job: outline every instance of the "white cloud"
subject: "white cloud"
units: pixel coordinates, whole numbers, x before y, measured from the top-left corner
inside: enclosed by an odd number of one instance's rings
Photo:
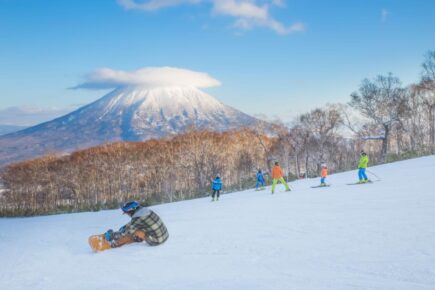
[[[184,69],[169,67],[146,67],[131,72],[106,68],[99,69],[89,74],[86,78],[85,82],[75,87],[75,89],[79,88],[92,89],[105,89],[123,86],[135,86],[154,87],[187,86],[201,88],[219,86],[221,83],[207,74],[202,72],[198,72]]]
[[[279,7],[285,7],[285,0],[272,0],[272,4]]]
[[[211,3],[212,5],[214,14],[223,16],[227,16],[235,18],[234,27],[241,29],[251,29],[255,27],[266,27],[274,31],[279,34],[288,34],[296,32],[301,32],[305,30],[305,26],[301,23],[295,23],[288,26],[280,22],[271,16],[269,9],[269,7],[273,6],[281,8],[285,7],[285,0],[264,0],[260,1],[254,0],[150,0],[143,2],[136,2],[139,0],[118,0],[118,3],[126,9],[130,9],[148,11],[158,10],[163,8],[185,4]]]
[[[388,17],[390,14],[390,12],[386,9],[385,8],[381,10],[381,20],[382,22],[386,22]]]
[[[32,107],[27,106],[19,107],[11,107],[0,109],[0,124],[3,125],[28,126],[30,126],[45,122],[64,115],[78,108],[79,104],[63,108],[52,107],[48,108]]]
[[[139,10],[150,11],[157,10],[163,8],[180,5],[183,4],[196,4],[202,1],[203,0],[151,0],[143,2],[139,2],[136,0],[118,0],[118,3],[126,9],[129,10]]]

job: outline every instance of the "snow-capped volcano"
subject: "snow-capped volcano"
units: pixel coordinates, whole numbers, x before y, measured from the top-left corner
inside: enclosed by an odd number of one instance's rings
[[[98,101],[83,109],[81,114],[86,115],[90,112],[97,117],[96,122],[110,122],[114,120],[119,120],[120,135],[123,140],[141,140],[153,137],[160,137],[169,134],[176,134],[192,126],[199,128],[205,128],[218,131],[247,126],[255,119],[220,102],[211,96],[194,87],[168,87],[150,88],[133,86],[115,90]]]
[[[222,103],[194,86],[169,86],[155,87],[136,85],[130,85],[118,88],[94,102],[60,118],[14,133],[6,135],[0,137],[0,164],[30,158],[50,152],[60,152],[69,151],[115,141],[138,141],[180,133],[191,127],[221,131],[255,125],[258,120]]]

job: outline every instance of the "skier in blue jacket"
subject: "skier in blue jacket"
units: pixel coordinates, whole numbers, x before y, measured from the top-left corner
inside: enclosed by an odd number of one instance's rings
[[[256,174],[256,190],[261,190],[266,189],[264,188],[265,184],[264,176],[261,170],[262,169],[258,169],[257,173]],[[261,185],[261,188],[259,188],[259,185]]]
[[[212,191],[213,189],[212,196],[212,201],[217,201],[219,200],[220,192],[221,188],[222,190],[222,182],[219,175],[217,175],[215,179],[212,182]],[[216,194],[216,198],[215,200],[215,196]]]

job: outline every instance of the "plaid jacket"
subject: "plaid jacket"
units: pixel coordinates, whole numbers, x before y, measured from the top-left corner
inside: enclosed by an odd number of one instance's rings
[[[114,234],[115,240],[128,235],[132,235],[138,230],[145,232],[145,240],[148,244],[153,246],[158,245],[164,243],[168,239],[169,235],[166,227],[158,215],[152,211],[145,207],[142,207],[133,215],[131,221]]]

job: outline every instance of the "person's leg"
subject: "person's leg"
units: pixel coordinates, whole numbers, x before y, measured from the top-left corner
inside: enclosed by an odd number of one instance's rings
[[[258,191],[258,189],[260,182],[258,179],[256,182],[256,188]]]
[[[325,184],[325,177],[322,177],[321,180],[320,184],[321,182],[321,184]]]
[[[217,200],[219,200],[220,194],[220,190],[217,190]]]
[[[359,167],[358,173],[359,181],[362,181],[363,179],[362,170],[364,169],[360,168]]]
[[[118,239],[112,241],[111,243],[111,247],[113,248],[120,247],[126,244],[129,244],[134,242],[134,236],[132,235],[125,235],[127,236],[123,236]]]
[[[362,176],[365,181],[368,181],[368,178],[365,172],[367,170],[364,168],[362,168]]]
[[[275,188],[278,181],[278,179],[273,179],[272,184],[272,195],[275,191]]]
[[[138,230],[134,232],[133,236],[133,240],[136,242],[141,242],[145,240],[146,240],[146,236],[145,232],[141,230]]]
[[[281,183],[285,186],[286,191],[290,191],[290,189],[287,183],[283,177],[282,177],[279,179]]]
[[[216,190],[212,190],[212,200],[214,200],[216,192]]]

